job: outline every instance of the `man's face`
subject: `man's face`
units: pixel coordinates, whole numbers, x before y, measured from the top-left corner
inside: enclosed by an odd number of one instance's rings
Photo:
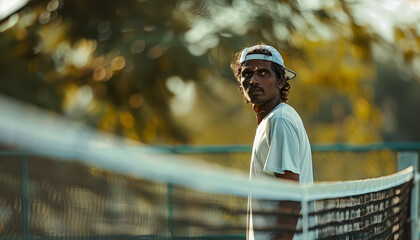
[[[245,62],[242,68],[241,77],[241,86],[243,90],[243,94],[248,101],[256,105],[262,105],[274,99],[281,99],[280,92],[281,85],[281,81],[277,81],[275,72],[271,68],[271,62],[267,61],[259,60],[250,60]]]

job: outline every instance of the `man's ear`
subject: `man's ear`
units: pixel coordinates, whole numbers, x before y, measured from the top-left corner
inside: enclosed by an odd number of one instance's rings
[[[282,89],[284,86],[286,81],[282,78],[280,79],[279,79],[278,83],[279,89]]]

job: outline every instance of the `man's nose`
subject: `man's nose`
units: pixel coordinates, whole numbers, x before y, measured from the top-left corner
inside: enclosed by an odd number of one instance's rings
[[[252,85],[258,85],[259,84],[258,77],[254,74],[253,76],[252,74],[249,84]]]

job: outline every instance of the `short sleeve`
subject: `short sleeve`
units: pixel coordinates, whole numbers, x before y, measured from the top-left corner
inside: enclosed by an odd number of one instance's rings
[[[299,147],[299,143],[297,131],[291,122],[287,120],[278,118],[269,119],[271,120],[267,129],[267,136],[268,152],[266,160],[264,167],[264,171],[271,175],[274,175],[274,173],[284,174],[284,171],[290,171],[297,174],[300,174]]]

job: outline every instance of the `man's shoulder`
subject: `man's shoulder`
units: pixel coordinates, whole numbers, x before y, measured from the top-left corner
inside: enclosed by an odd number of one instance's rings
[[[294,108],[289,105],[285,103],[281,103],[272,113],[269,117],[267,125],[267,129],[268,129],[272,126],[280,127],[283,126],[292,128],[297,133],[304,131],[304,126],[302,120],[299,115],[295,110]]]
[[[281,103],[275,108],[270,117],[270,119],[274,120],[275,119],[283,119],[285,120],[294,122],[296,119],[300,119],[300,117],[293,107],[292,107],[286,103]]]

